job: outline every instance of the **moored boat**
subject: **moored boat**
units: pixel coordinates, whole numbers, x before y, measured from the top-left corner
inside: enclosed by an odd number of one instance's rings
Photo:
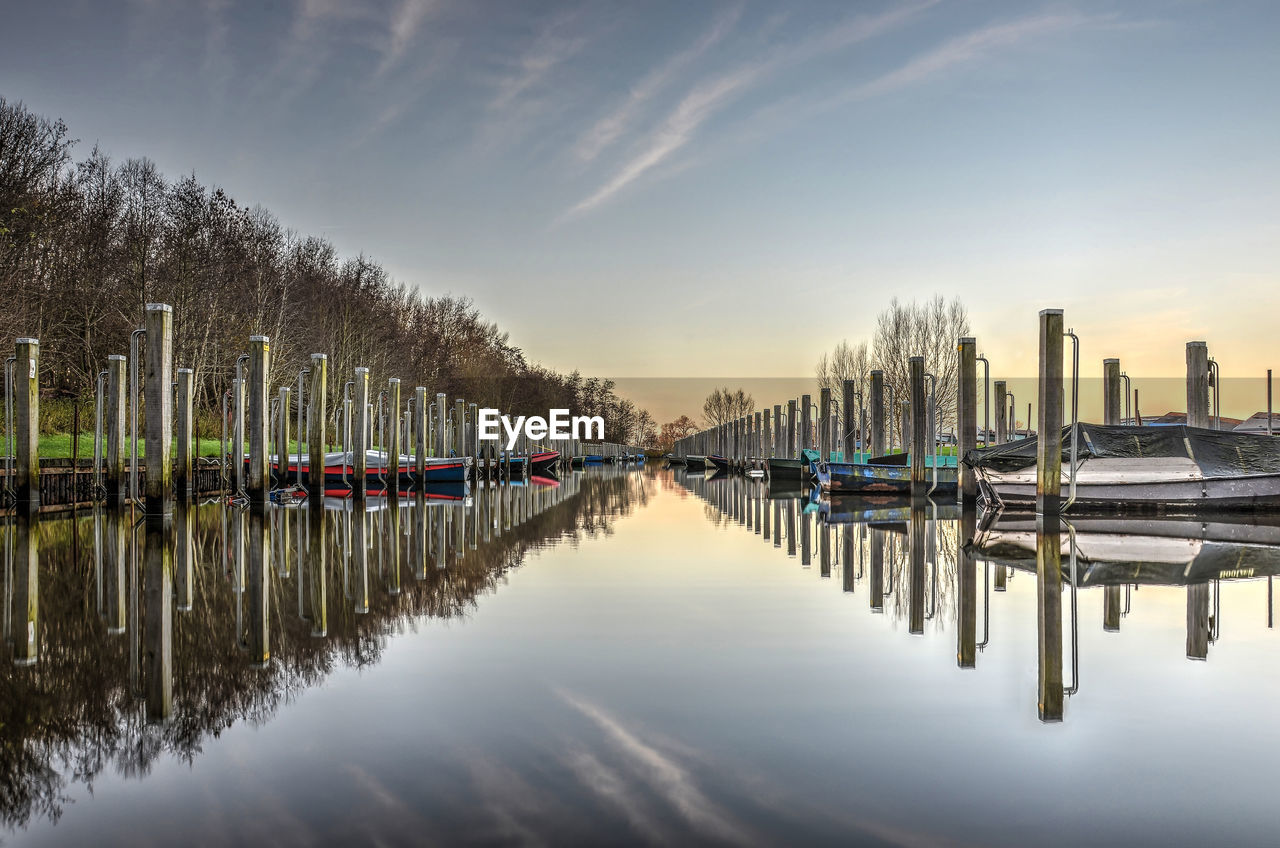
[[[699,455],[689,455],[685,457],[685,466],[691,470],[704,470],[707,466],[707,457]]]
[[[1123,511],[1171,513],[1268,510],[1280,507],[1280,440],[1260,434],[1220,431],[1184,426],[1121,426],[1080,423],[1063,428],[1061,496],[1065,502],[1071,495],[1071,440],[1074,426],[1077,443],[1074,510],[1082,512]],[[1036,498],[1038,436],[967,453],[964,462],[975,470],[981,494],[989,504],[1010,509],[1034,509]]]
[[[466,482],[472,462],[472,457],[428,457],[423,459],[424,471],[422,481],[418,480],[415,458],[401,454],[398,464],[393,468],[386,453],[377,451],[366,451],[365,487],[370,491],[381,491],[389,488],[388,472],[396,474],[399,488],[405,490],[413,488],[420,482],[424,484]],[[355,472],[353,454],[349,452],[331,452],[325,454],[325,476],[324,481],[326,493],[350,490],[354,484]],[[288,455],[283,468],[275,456],[270,457],[271,470],[281,484],[294,482],[300,468],[302,477],[301,484],[305,487],[309,470],[309,456]]]
[[[911,468],[907,454],[896,454],[870,460],[864,463],[849,463],[839,462],[817,463],[816,470],[817,481],[823,491],[835,494],[863,494],[886,495],[911,493]],[[925,456],[926,485],[932,489],[932,494],[955,494],[958,483],[958,468],[953,463],[955,457],[937,456]]]
[[[714,466],[717,472],[729,470],[730,464],[728,459],[722,456],[716,455],[708,455],[706,458],[709,463]]]
[[[807,480],[813,475],[812,466],[820,457],[819,452],[811,449],[804,449],[799,458],[784,458],[774,457],[769,459],[767,463],[770,479],[782,479]]]

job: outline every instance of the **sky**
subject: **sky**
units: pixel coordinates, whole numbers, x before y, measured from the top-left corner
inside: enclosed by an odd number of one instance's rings
[[[327,236],[345,256],[364,252],[425,293],[469,294],[533,359],[556,368],[622,378],[804,378],[838,341],[870,339],[877,313],[893,298],[959,297],[967,304],[978,344],[1001,376],[1035,375],[1037,311],[1060,306],[1081,338],[1083,373],[1099,376],[1102,357],[1119,356],[1130,374],[1170,378],[1183,373],[1185,341],[1204,338],[1227,376],[1259,375],[1273,363],[1273,328],[1280,295],[1280,6],[1269,2],[989,2],[982,0],[803,3],[556,3],[459,0],[299,0],[295,2],[43,0],[6,4],[0,35],[0,95],[67,121],[82,157],[96,142],[116,159],[148,155],[169,177],[191,173],[246,203],[263,205],[297,232]]]

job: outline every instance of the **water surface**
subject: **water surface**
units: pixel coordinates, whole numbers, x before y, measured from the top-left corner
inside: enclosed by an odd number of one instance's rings
[[[1270,575],[1280,563],[1280,530],[1253,524],[1079,520],[1049,528],[1030,519],[872,501],[814,502],[806,491],[676,471],[605,468],[567,474],[559,484],[482,488],[451,497],[259,512],[214,503],[181,511],[160,527],[114,511],[10,518],[5,527],[5,679],[0,691],[0,807],[11,844],[283,843],[535,843],[1146,844],[1275,844],[1270,782],[1280,749],[1269,706],[1278,689]]]

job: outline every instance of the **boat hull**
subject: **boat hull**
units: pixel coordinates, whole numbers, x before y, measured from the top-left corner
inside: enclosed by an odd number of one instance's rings
[[[699,456],[689,455],[684,458],[686,467],[691,470],[705,470],[707,466],[707,457],[703,456]]]
[[[835,494],[878,495],[911,495],[911,470],[909,466],[842,463],[828,463],[818,467],[818,481],[823,491]],[[957,489],[958,473],[955,467],[938,467],[936,487],[932,468],[926,469],[926,489],[933,487],[933,494],[955,494]]]
[[[1236,477],[1127,482],[1121,481],[1077,482],[1074,510],[1081,512],[1120,512],[1193,514],[1209,511],[1272,511],[1280,508],[1280,473]],[[978,475],[979,485],[985,500],[1012,510],[1034,510],[1036,505],[1036,486],[1034,482],[1021,480],[1009,481],[980,469]],[[1069,482],[1064,480],[1061,487],[1061,498],[1065,502],[1069,495]]]

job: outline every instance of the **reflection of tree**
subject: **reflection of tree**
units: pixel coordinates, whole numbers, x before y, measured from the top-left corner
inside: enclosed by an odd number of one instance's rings
[[[338,544],[344,516],[331,512],[326,519],[327,638],[313,638],[311,622],[298,615],[297,605],[311,555],[298,556],[299,534],[305,535],[304,513],[277,511],[270,522],[275,534],[288,522],[287,578],[274,558],[269,569],[271,662],[264,668],[252,667],[236,633],[235,570],[224,548],[223,509],[216,504],[192,509],[190,516],[194,548],[192,609],[173,615],[173,711],[164,723],[148,723],[142,685],[135,691],[130,676],[130,651],[142,647],[127,634],[110,634],[98,609],[92,516],[45,518],[40,523],[40,661],[33,667],[11,669],[0,689],[0,818],[12,829],[37,818],[59,819],[71,783],[88,786],[108,768],[125,777],[147,776],[158,757],[168,754],[190,763],[201,754],[204,741],[241,721],[260,726],[297,695],[341,668],[377,664],[391,635],[414,629],[424,618],[460,618],[477,606],[479,597],[501,586],[506,572],[521,565],[529,551],[611,533],[615,521],[646,502],[648,481],[641,475],[608,469],[569,477],[559,489],[512,487],[509,496],[524,498],[521,522],[453,560],[454,536],[449,535],[449,567],[416,568],[404,530],[414,526],[414,507],[398,509],[399,532],[392,543],[388,531],[394,526],[386,510],[369,513],[369,531],[378,542],[369,553],[369,614],[357,614],[343,591],[343,560]],[[478,503],[471,507],[436,505],[426,508],[426,520],[436,520],[439,509],[450,510],[449,520],[474,521]],[[390,593],[392,561],[399,563],[399,594]],[[495,490],[478,490],[475,498],[492,497]]]

